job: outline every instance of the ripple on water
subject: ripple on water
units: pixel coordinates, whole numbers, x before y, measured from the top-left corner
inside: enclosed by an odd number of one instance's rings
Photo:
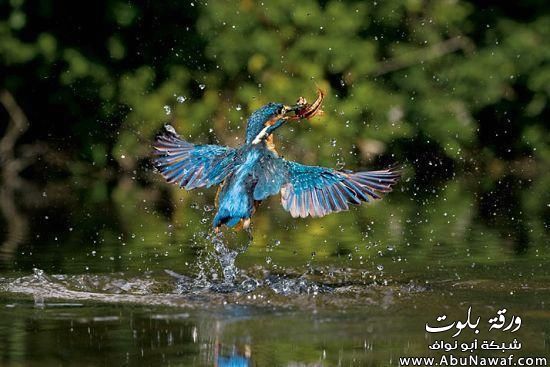
[[[225,280],[210,280],[185,276],[168,270],[164,273],[147,273],[140,276],[128,276],[123,273],[107,274],[49,275],[39,269],[35,269],[33,274],[16,278],[0,278],[0,290],[4,293],[33,296],[35,307],[43,308],[54,307],[78,307],[84,302],[126,303],[196,308],[214,307],[229,304],[268,306],[283,306],[310,307],[312,299],[316,299],[316,303],[335,304],[380,304],[392,302],[394,292],[405,293],[409,288],[417,292],[421,288],[413,285],[379,285],[362,283],[331,283],[308,274],[272,274],[264,269],[257,269],[260,274],[245,274],[241,271],[231,284]],[[69,300],[72,302],[54,303],[50,300]]]

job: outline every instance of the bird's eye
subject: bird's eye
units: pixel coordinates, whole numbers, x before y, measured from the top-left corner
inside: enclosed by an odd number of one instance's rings
[[[277,110],[277,114],[282,114],[286,113],[286,109],[283,105],[283,107],[281,107]]]

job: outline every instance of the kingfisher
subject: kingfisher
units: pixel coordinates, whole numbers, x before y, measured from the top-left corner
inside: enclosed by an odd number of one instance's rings
[[[166,125],[163,133],[158,136],[153,146],[155,150],[154,163],[158,170],[167,181],[187,190],[220,185],[216,197],[217,211],[213,220],[213,227],[216,234],[222,226],[249,229],[252,217],[261,202],[271,196],[280,194],[282,207],[294,217],[322,217],[331,213],[349,210],[350,204],[358,205],[381,197],[392,189],[400,177],[400,172],[394,167],[382,170],[357,172],[305,165],[284,159],[277,153],[273,141],[273,135],[275,131],[289,122],[312,118],[322,113],[323,92],[319,90],[316,100],[310,104],[301,96],[294,106],[271,102],[253,112],[247,120],[246,139],[244,144],[235,148],[217,145],[200,145],[191,143],[183,139],[172,126]]]

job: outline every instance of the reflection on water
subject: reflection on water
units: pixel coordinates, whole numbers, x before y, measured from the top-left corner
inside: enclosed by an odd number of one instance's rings
[[[550,301],[548,262],[548,215],[543,198],[547,189],[544,176],[525,190],[510,184],[511,178],[486,188],[464,177],[429,187],[410,181],[385,200],[369,206],[319,219],[297,220],[290,218],[275,200],[263,203],[255,217],[252,240],[244,233],[225,233],[223,238],[209,239],[212,194],[173,192],[175,205],[171,208],[164,194],[126,179],[107,185],[102,182],[77,186],[56,182],[45,188],[44,203],[31,210],[23,205],[18,209],[29,224],[27,240],[20,242],[0,264],[0,365],[65,365],[77,359],[84,365],[282,366],[397,365],[399,355],[427,355],[430,336],[425,333],[424,324],[443,311],[459,318],[469,306],[486,317],[504,305],[525,320],[517,336],[525,346],[520,353],[537,355],[549,351],[550,315],[547,306]]]
[[[195,306],[167,308],[160,305],[128,306],[123,299],[114,304],[46,301],[38,304],[25,297],[10,297],[0,299],[0,357],[4,364],[39,366],[66,364],[76,360],[85,365],[154,365],[219,366],[230,365],[279,366],[396,365],[398,356],[431,354],[428,345],[442,336],[426,334],[424,324],[444,312],[450,320],[463,319],[469,306],[486,321],[504,306],[523,319],[522,328],[513,336],[524,343],[520,355],[549,355],[550,315],[545,305],[550,301],[545,287],[519,291],[513,296],[496,282],[472,288],[472,283],[437,284],[430,290],[416,292],[380,286],[370,290],[370,298],[363,292],[364,301],[356,300],[344,305],[324,304],[325,300],[309,297],[290,300],[292,307],[255,305],[245,297],[227,305],[196,301]],[[472,331],[464,330],[461,336],[465,341],[475,337]],[[496,337],[483,329],[478,338]],[[508,335],[495,339],[510,342]],[[353,299],[353,294],[343,294],[344,299]],[[506,285],[520,290],[518,283]]]
[[[216,352],[214,356],[214,366],[219,367],[245,367],[251,365],[250,354],[251,354],[249,345],[245,345],[240,348],[237,346],[231,346],[231,348],[224,348],[229,349],[224,355],[221,351],[224,349],[220,344],[216,343],[215,345],[216,349]]]
[[[29,238],[10,252],[14,258],[0,263],[2,270],[30,272],[34,267],[57,273],[73,273],[125,271],[139,272],[166,269],[182,274],[195,276],[202,273],[207,279],[233,277],[233,259],[239,269],[261,264],[275,272],[286,273],[289,267],[301,267],[300,271],[309,272],[317,265],[337,263],[345,267],[365,270],[364,276],[371,278],[388,267],[408,267],[411,262],[418,261],[425,265],[436,259],[435,267],[445,257],[452,256],[451,266],[461,262],[474,266],[506,261],[522,255],[540,261],[547,247],[549,210],[544,198],[547,193],[545,177],[532,183],[530,189],[500,196],[496,194],[507,190],[487,191],[486,187],[477,187],[467,178],[456,179],[438,186],[417,188],[414,182],[406,182],[386,200],[320,219],[292,219],[280,206],[276,199],[263,203],[255,217],[252,242],[246,234],[226,233],[223,243],[209,239],[212,212],[210,206],[214,192],[192,192],[174,191],[176,206],[167,210],[168,201],[157,192],[123,179],[112,187],[107,199],[94,195],[101,182],[81,187],[56,182],[44,190],[43,202],[33,210],[20,210],[29,223]],[[229,269],[226,275],[221,270],[220,261]],[[245,253],[236,256],[244,247],[248,247]],[[216,247],[220,256],[215,257]]]

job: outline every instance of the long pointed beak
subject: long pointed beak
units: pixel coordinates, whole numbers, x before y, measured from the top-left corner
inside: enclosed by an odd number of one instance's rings
[[[284,110],[282,114],[282,119],[285,120],[296,120],[300,118],[298,116],[299,110],[303,108],[303,105],[301,105],[297,103],[297,104],[291,106],[287,105],[284,106]],[[295,114],[290,114],[293,113]]]
[[[295,113],[296,115],[300,108],[303,108],[303,105],[296,104],[291,106],[287,105],[284,105],[282,115],[283,117],[289,119],[287,118],[295,117],[295,115],[293,116],[288,115],[293,112]]]
[[[285,108],[287,111],[288,112],[296,112],[300,110],[300,109],[304,107],[303,104],[300,104],[298,103],[292,106],[285,106]]]

